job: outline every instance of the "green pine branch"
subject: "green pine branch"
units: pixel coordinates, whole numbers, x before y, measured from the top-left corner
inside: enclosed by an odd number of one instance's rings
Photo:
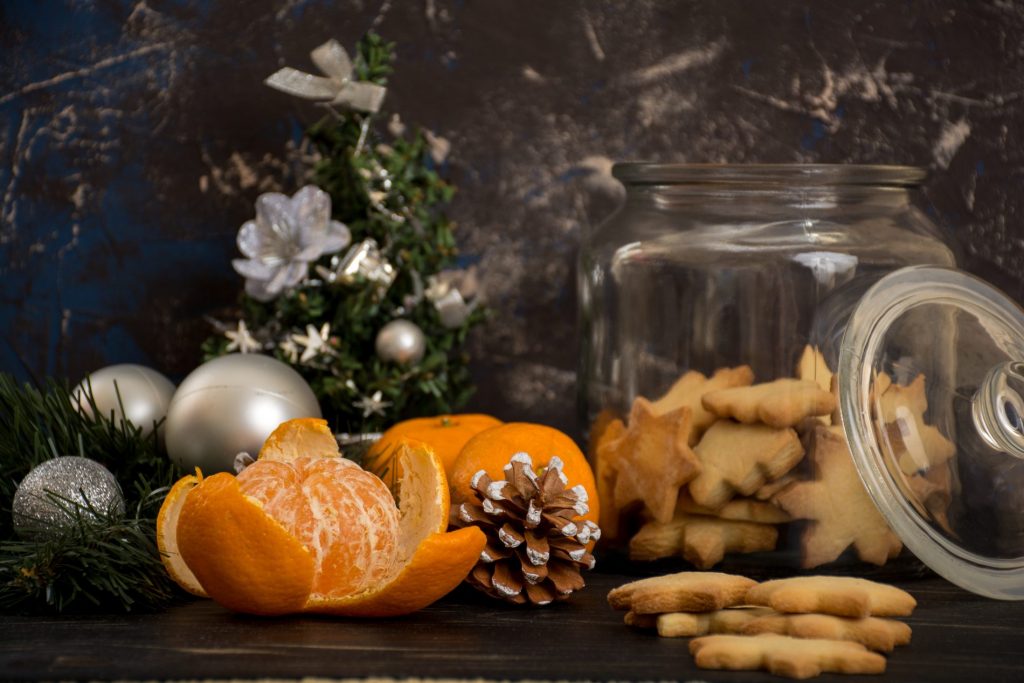
[[[144,493],[131,514],[91,509],[65,501],[52,501],[67,510],[73,521],[64,532],[49,540],[13,539],[0,543],[0,610],[26,612],[50,611],[59,613],[101,610],[110,611],[150,610],[167,605],[178,592],[161,562],[154,535],[154,521],[165,491]]]
[[[84,399],[92,406],[94,418],[79,412],[73,404],[68,385],[50,380],[42,388],[18,384],[12,377],[0,373],[0,467],[5,475],[0,480],[0,611],[59,612],[99,608],[117,611],[155,608],[167,603],[176,591],[164,568],[155,544],[155,518],[166,489],[179,474],[160,447],[154,433],[144,438],[141,428],[100,415],[89,391]],[[17,485],[36,465],[58,455],[78,455],[98,461],[112,472],[123,490],[127,515],[104,510],[87,510],[68,501],[53,501],[67,508],[75,522],[48,540],[18,538],[13,527],[12,504]]]

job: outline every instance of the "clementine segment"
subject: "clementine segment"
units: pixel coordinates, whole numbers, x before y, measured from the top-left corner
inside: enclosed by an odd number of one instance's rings
[[[388,429],[376,443],[368,450],[368,458],[378,459],[385,456],[403,439],[411,439],[421,441],[429,445],[441,459],[446,475],[451,476],[453,465],[464,445],[475,435],[485,430],[503,424],[501,420],[485,414],[461,414],[409,419],[398,423]]]
[[[600,513],[600,505],[593,472],[586,458],[572,439],[562,432],[547,426],[529,423],[508,423],[479,433],[468,441],[454,464],[449,481],[453,500],[457,503],[475,498],[470,482],[477,471],[484,470],[489,477],[497,481],[504,478],[503,469],[517,452],[528,453],[538,470],[546,467],[551,458],[557,456],[564,464],[563,471],[569,482],[569,487],[580,483],[587,491],[589,511],[583,518],[597,523]]]
[[[289,462],[299,457],[319,456],[330,457],[340,455],[338,443],[326,420],[318,418],[297,418],[281,423],[266,439],[258,455],[258,460],[271,460]]]

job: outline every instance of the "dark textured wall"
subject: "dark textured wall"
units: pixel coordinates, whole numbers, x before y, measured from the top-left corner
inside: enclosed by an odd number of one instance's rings
[[[282,65],[310,68],[307,51],[333,36],[349,47],[371,26],[399,45],[399,59],[386,106],[450,142],[449,171],[461,190],[450,212],[459,223],[465,264],[477,264],[497,319],[472,342],[480,390],[474,406],[506,416],[572,425],[575,361],[575,254],[578,235],[614,207],[616,192],[607,172],[613,159],[707,162],[869,162],[919,164],[932,171],[922,200],[933,216],[953,229],[964,249],[964,266],[1024,300],[1024,231],[1019,224],[1024,153],[1024,7],[1011,0],[968,2],[752,1],[513,2],[252,0],[245,2],[4,1],[0,13],[0,371],[72,378],[113,361],[150,363],[178,380],[197,363],[207,314],[229,314],[241,281],[230,268],[235,234],[261,190],[297,188],[302,160],[300,127],[319,116],[314,106],[264,88],[261,79]]]

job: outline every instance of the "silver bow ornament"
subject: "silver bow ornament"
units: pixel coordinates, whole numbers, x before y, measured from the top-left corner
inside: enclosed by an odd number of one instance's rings
[[[371,83],[354,80],[352,62],[344,48],[336,40],[332,39],[310,52],[311,61],[327,76],[318,76],[287,67],[280,69],[265,80],[266,85],[289,94],[311,100],[323,100],[330,104],[366,112],[375,113],[379,110],[386,93],[385,87]]]
[[[393,265],[389,263],[382,253],[376,241],[370,237],[355,245],[342,257],[331,258],[331,269],[316,265],[316,270],[326,283],[332,284],[338,282],[348,285],[355,284],[361,277],[377,286],[377,296],[383,296],[397,277],[397,273]]]
[[[479,286],[475,266],[467,270],[448,270],[428,278],[428,286],[424,293],[426,298],[435,306],[443,326],[447,329],[455,329],[462,326],[473,311],[480,303],[478,295]]]

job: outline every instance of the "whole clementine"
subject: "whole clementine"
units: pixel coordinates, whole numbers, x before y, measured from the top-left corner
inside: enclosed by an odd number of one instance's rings
[[[529,423],[507,423],[479,433],[468,441],[455,461],[449,479],[453,501],[462,502],[474,496],[470,483],[477,471],[484,470],[491,479],[504,479],[503,469],[517,452],[529,454],[537,470],[545,467],[553,457],[559,457],[564,464],[563,471],[570,487],[579,483],[587,490],[589,511],[582,518],[597,522],[601,510],[593,472],[586,458],[573,440],[561,431],[544,425]]]
[[[380,456],[385,455],[393,450],[402,439],[410,439],[425,442],[440,457],[447,475],[451,475],[453,464],[466,443],[477,434],[485,430],[504,424],[501,420],[485,414],[457,414],[409,419],[395,424],[387,430],[368,452],[366,461],[373,462]]]

